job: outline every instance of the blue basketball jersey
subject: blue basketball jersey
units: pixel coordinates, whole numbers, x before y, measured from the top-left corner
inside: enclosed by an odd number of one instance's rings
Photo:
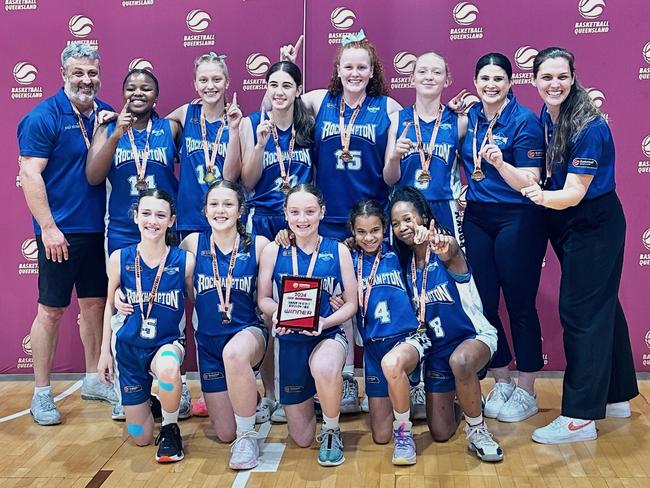
[[[481,301],[471,273],[464,281],[456,281],[450,274],[441,260],[436,255],[432,253],[428,266],[425,301],[426,305],[425,320],[428,326],[427,333],[432,343],[432,351],[445,349],[493,328],[483,314]],[[416,277],[417,290],[413,290],[411,269],[409,264],[407,275],[407,285],[411,298],[415,294],[420,295],[422,284],[422,270],[417,268]]]
[[[139,242],[140,236],[137,226],[134,222],[131,212],[138,199],[140,193],[136,186],[138,179],[136,166],[128,133],[124,134],[118,142],[111,167],[107,176],[111,186],[108,202],[108,215],[109,219],[107,235],[109,240],[114,239],[124,242],[135,243]],[[178,184],[174,171],[174,163],[177,157],[177,151],[168,120],[152,115],[152,128],[149,139],[150,150],[147,161],[145,180],[150,189],[155,188],[163,190],[176,200]],[[147,129],[141,131],[133,130],[135,143],[141,157],[147,141]],[[112,135],[116,125],[114,121],[108,125],[108,136]]]
[[[339,123],[339,113],[342,94],[333,97],[328,91],[324,98],[316,118],[315,135],[316,173],[315,180],[316,186],[322,191],[327,211],[324,218],[324,222],[343,223],[347,221],[351,207],[360,199],[376,199],[387,209],[389,189],[383,179],[384,156],[390,122],[387,112],[387,96],[366,96],[352,129],[349,149],[352,157],[347,163],[340,159],[342,151]],[[354,110],[346,105],[344,115],[345,125],[349,122]]]
[[[126,319],[123,325],[115,332],[118,340],[135,346],[147,348],[156,348],[180,339],[184,339],[185,320],[184,322],[185,280],[186,251],[176,247],[171,247],[164,264],[164,269],[149,317],[155,322],[154,327],[142,326],[142,312],[138,299],[135,270],[136,244],[120,250],[120,287],[126,297],[128,303],[133,304],[134,310]],[[146,314],[149,297],[158,268],[149,268],[141,258],[141,278],[144,310]]]
[[[339,258],[338,240],[323,237],[313,271],[312,278],[322,278],[322,286],[320,298],[320,317],[327,317],[333,313],[330,301],[331,296],[342,293],[343,287]],[[281,288],[282,276],[293,275],[292,258],[292,251],[290,246],[289,248],[279,248],[272,277],[273,281],[273,295],[275,300],[279,302],[279,292]],[[304,276],[308,271],[311,255],[306,254],[297,246],[298,275]],[[295,333],[281,336],[282,340],[308,341],[314,338]]]
[[[566,161],[555,161],[552,167],[551,178],[549,186],[550,191],[563,189],[568,173],[591,175],[593,178],[583,200],[589,200],[613,191],[616,187],[615,180],[615,148],[610,128],[603,117],[590,122],[581,132],[568,141]],[[548,142],[552,136],[554,127],[545,105],[542,110],[541,121],[545,125]]]
[[[392,336],[416,331],[418,324],[405,284],[398,257],[390,246],[384,242],[382,246],[382,253],[368,300],[368,305],[364,320],[359,309],[357,315],[357,326],[363,340]],[[364,254],[362,269],[362,285],[365,294],[369,278],[375,259],[375,255]],[[361,254],[357,249],[351,253],[356,274],[358,268],[358,264]]]
[[[210,228],[203,213],[204,200],[209,186],[204,180],[206,169],[206,162],[203,148],[201,127],[200,123],[201,105],[190,103],[187,108],[186,116],[183,126],[182,137],[180,149],[180,170],[178,204],[178,230],[183,231],[209,230]],[[214,163],[213,173],[218,180],[223,179],[223,170],[229,136],[229,129],[226,124],[221,134]],[[209,154],[211,158],[215,149],[215,140],[222,124],[222,119],[211,122],[206,121],[206,128]]]
[[[503,109],[492,130],[495,143],[502,151],[504,161],[518,168],[541,168],[544,164],[544,138],[541,124],[533,112],[517,102],[514,95],[509,95],[510,101]],[[461,148],[464,169],[468,183],[467,200],[486,203],[518,203],[534,205],[528,198],[522,196],[520,192],[510,187],[490,163],[482,158],[481,167],[486,179],[476,182],[470,177],[474,169],[473,150],[474,139],[476,139],[476,153],[480,152],[481,144],[491,121],[486,118],[481,103],[477,103],[470,108],[468,115],[468,129]]]
[[[462,186],[460,178],[460,169],[457,163],[459,149],[458,128],[458,116],[451,110],[445,109],[438,131],[429,168],[431,176],[431,181],[419,181],[422,165],[419,151],[415,146],[400,159],[401,178],[395,183],[395,188],[401,188],[407,186],[415,187],[422,192],[428,201],[436,201],[457,199],[460,195]],[[411,126],[407,132],[406,137],[415,143],[417,140],[415,127],[413,123],[413,105],[403,108],[399,113],[399,122],[397,128],[397,137],[399,137],[407,123],[411,122]],[[435,121],[423,122],[420,118],[419,123],[423,143],[427,148],[434,128]]]
[[[255,236],[251,236],[251,242],[247,250],[242,238],[240,242],[233,270],[233,279],[230,298],[231,314],[229,323],[223,323],[219,306],[220,302],[215,285],[210,246],[211,232],[207,231],[200,234],[198,243],[195,270],[193,279],[196,299],[195,306],[198,322],[194,325],[197,332],[210,336],[229,335],[251,326],[259,325],[261,321],[256,308],[256,284],[258,268],[255,250]],[[219,275],[220,285],[225,297],[226,279],[232,253],[225,254],[215,245]]]
[[[248,200],[250,207],[255,209],[255,213],[259,215],[282,215],[284,206],[285,196],[281,189],[283,181],[278,160],[275,142],[271,135],[265,147],[262,159],[263,169],[259,180],[250,194]],[[312,169],[312,148],[299,146],[296,142],[294,146],[293,156],[289,169],[289,183],[291,187],[301,183],[311,183],[313,178]],[[286,130],[278,130],[278,137],[284,164],[286,172],[289,160],[289,149],[291,137],[291,127]],[[260,113],[256,112],[249,115],[252,126],[254,144],[258,143],[256,129],[260,123]]]

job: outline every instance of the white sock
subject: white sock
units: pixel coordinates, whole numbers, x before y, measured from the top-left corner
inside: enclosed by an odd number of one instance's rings
[[[235,414],[236,426],[236,432],[237,438],[247,432],[254,431],[255,421],[255,415],[249,416],[239,416]]]
[[[466,415],[464,415],[466,423],[470,426],[473,427],[483,423],[483,416],[481,413],[479,416],[475,417],[470,417]]]
[[[322,428],[325,429],[334,430],[339,428],[339,415],[330,418],[323,414],[323,421]]]
[[[404,423],[410,429],[411,424],[410,419],[410,409],[407,409],[407,411],[402,413],[396,412],[398,411],[393,410],[394,417],[396,422],[400,423]]]
[[[46,385],[48,386],[39,387],[35,387],[34,390],[34,396],[41,394],[45,394],[50,395],[52,394],[52,389],[51,385]]]
[[[186,374],[182,374],[181,377],[181,381],[183,385],[186,385],[187,383]]]
[[[351,364],[350,365],[346,364],[343,368],[342,373],[343,377],[347,379],[350,379],[354,378],[354,366],[355,365]]]
[[[177,409],[173,412],[168,412],[163,409],[165,408],[162,409],[162,426],[164,426],[168,424],[177,423],[178,423],[179,409]]]

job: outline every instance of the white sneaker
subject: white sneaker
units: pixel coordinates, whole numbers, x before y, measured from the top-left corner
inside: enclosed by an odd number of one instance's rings
[[[266,422],[270,420],[273,413],[279,404],[275,401],[267,397],[262,397],[262,398],[256,408],[255,419],[255,424],[261,424]]]
[[[259,463],[259,448],[256,431],[253,430],[245,433],[237,437],[231,445],[231,457],[229,463],[229,467],[234,470],[247,470],[256,467]]]
[[[499,421],[506,422],[517,422],[525,420],[538,412],[538,408],[536,400],[536,396],[530,394],[526,391],[519,387],[516,387],[514,391],[506,403],[500,408],[497,418]]]
[[[622,402],[612,403],[607,404],[606,409],[606,418],[627,418],[631,417],[631,410],[629,401]]]
[[[283,404],[278,403],[276,408],[271,415],[271,422],[276,423],[287,423],[287,419]]]
[[[343,392],[340,404],[340,414],[358,413],[360,410],[359,400],[358,396],[359,392],[358,381],[354,378],[344,378],[343,383]]]
[[[362,412],[368,413],[369,411],[369,400],[367,395],[364,395],[364,396],[360,404],[360,405]]]
[[[534,431],[532,435],[532,440],[539,443],[546,444],[557,444],[593,440],[597,438],[597,432],[594,420],[587,420],[568,417],[560,415],[549,424]]]
[[[492,462],[497,462],[503,460],[503,452],[499,444],[494,440],[492,435],[488,430],[484,421],[482,423],[475,426],[471,426],[466,424],[465,428],[468,444],[468,449],[475,454],[481,461]]]
[[[423,383],[420,383],[416,386],[411,386],[410,391],[410,404],[411,416],[413,420],[421,420],[426,419],[426,397]]]
[[[182,387],[181,398],[179,406],[179,419],[183,420],[192,417],[192,404],[191,393],[187,384],[182,382]]]
[[[496,382],[494,386],[486,398],[483,416],[490,418],[497,418],[500,410],[506,403],[512,395],[516,387],[515,383],[511,379],[509,383],[501,382]]]

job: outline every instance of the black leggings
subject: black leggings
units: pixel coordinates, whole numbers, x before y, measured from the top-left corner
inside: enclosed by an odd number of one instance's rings
[[[467,255],[483,306],[484,315],[498,331],[498,346],[490,364],[492,368],[506,367],[513,358],[498,311],[501,290],[505,299],[516,360],[517,370],[524,372],[537,372],[543,367],[541,332],[535,301],[539,285],[542,262],[547,242],[543,209],[534,205],[522,204],[488,203],[468,202],[463,225]]]

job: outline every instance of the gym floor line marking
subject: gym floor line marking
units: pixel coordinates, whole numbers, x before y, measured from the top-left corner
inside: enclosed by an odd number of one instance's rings
[[[263,442],[267,437],[273,425],[268,421],[261,425],[258,432],[258,440],[262,441],[260,445],[260,464],[252,470],[240,471],[235,478],[231,487],[234,488],[245,488],[246,485],[252,472],[277,472],[277,470],[286,446],[284,443],[267,443]]]
[[[80,388],[82,384],[82,380],[78,380],[67,389],[55,397],[54,398],[54,402],[61,400],[70,395]],[[6,422],[25,415],[30,413],[30,409],[26,409],[16,413],[0,418],[0,423]]]

